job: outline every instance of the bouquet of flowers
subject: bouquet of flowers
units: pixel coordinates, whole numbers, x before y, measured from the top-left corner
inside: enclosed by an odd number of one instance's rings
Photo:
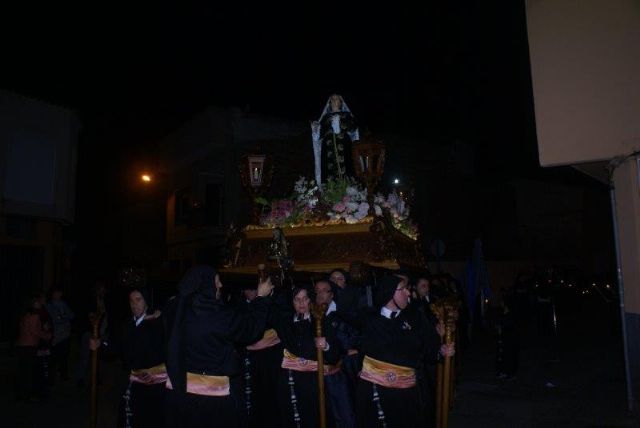
[[[367,191],[361,184],[351,177],[339,178],[331,178],[324,184],[320,186],[314,181],[302,177],[295,182],[293,194],[286,199],[272,201],[270,205],[270,212],[262,217],[260,225],[265,227],[286,226],[299,226],[309,224],[334,224],[342,222],[353,224],[367,221],[370,206],[367,200]],[[415,239],[417,235],[417,226],[409,219],[409,209],[403,198],[394,191],[385,197],[381,194],[377,194],[374,199],[374,207],[375,217],[387,216],[395,228],[406,235]],[[265,209],[269,206],[267,200],[258,201]]]
[[[367,200],[367,191],[354,180],[349,178],[343,179],[331,179],[327,182],[324,196],[326,201],[330,206],[330,210],[326,213],[333,222],[338,222],[342,220],[349,224],[357,223],[361,221],[368,215],[369,207]]]
[[[417,238],[418,232],[417,225],[411,221],[409,214],[410,214],[410,210],[402,196],[397,194],[395,190],[385,197],[381,194],[377,194],[374,199],[376,212],[376,215],[388,215],[393,226],[399,231],[412,238]],[[380,207],[380,211],[378,211],[378,207]]]

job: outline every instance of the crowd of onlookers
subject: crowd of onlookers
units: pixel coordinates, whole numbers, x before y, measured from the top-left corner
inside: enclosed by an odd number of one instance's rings
[[[63,292],[59,289],[55,289],[50,292],[49,301],[45,299],[44,293],[34,293],[30,298],[19,324],[19,331],[15,350],[18,363],[17,378],[18,392],[18,399],[39,400],[47,398],[50,385],[57,381],[65,381],[69,379],[69,372],[68,365],[71,337],[71,323],[75,315],[63,298]]]

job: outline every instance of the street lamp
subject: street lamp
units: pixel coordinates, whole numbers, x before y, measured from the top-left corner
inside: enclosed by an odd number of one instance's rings
[[[244,187],[251,199],[253,211],[253,220],[254,224],[258,224],[260,215],[259,207],[255,200],[259,196],[265,193],[270,186],[273,174],[273,163],[270,156],[265,154],[257,154],[247,154],[242,156],[239,166],[241,180]]]
[[[369,205],[369,214],[375,216],[373,192],[383,173],[385,160],[386,148],[385,144],[375,138],[368,132],[360,141],[352,146],[352,155],[356,176],[366,185]]]
[[[152,177],[148,174],[142,174],[140,178],[142,182],[149,183],[152,181]]]

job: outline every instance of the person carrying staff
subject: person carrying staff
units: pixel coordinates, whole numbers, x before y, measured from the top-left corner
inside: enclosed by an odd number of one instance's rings
[[[429,336],[436,333],[429,328],[424,313],[409,306],[410,293],[406,279],[395,275],[383,277],[379,285],[376,298],[378,309],[364,316],[362,322],[362,350],[364,358],[357,391],[356,404],[359,427],[365,428],[380,427],[388,428],[405,427],[421,427],[425,424],[416,377],[416,370],[420,368],[430,340]],[[452,355],[453,348],[443,347],[440,351]]]

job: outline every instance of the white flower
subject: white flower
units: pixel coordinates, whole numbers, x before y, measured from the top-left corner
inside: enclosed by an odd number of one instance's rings
[[[307,187],[307,183],[305,177],[300,177],[295,183],[294,190],[296,193],[301,194],[306,192]]]
[[[359,205],[358,210],[358,212],[361,212],[365,214],[365,215],[367,214],[370,207],[368,203],[367,202],[363,202]]]
[[[405,203],[403,200],[399,200],[398,205],[398,213],[399,215],[403,215],[405,210]]]
[[[359,194],[358,189],[352,186],[348,186],[346,189],[346,194],[350,196],[355,196]]]
[[[358,210],[359,204],[360,203],[354,202],[348,202],[344,205],[346,205],[346,211],[349,212],[353,212],[357,210]]]
[[[368,203],[365,202],[361,204],[360,205],[357,211],[354,215],[356,219],[360,220],[367,216],[369,207]]]
[[[395,192],[390,193],[387,199],[388,204],[392,206],[397,204],[398,200],[398,196]]]

